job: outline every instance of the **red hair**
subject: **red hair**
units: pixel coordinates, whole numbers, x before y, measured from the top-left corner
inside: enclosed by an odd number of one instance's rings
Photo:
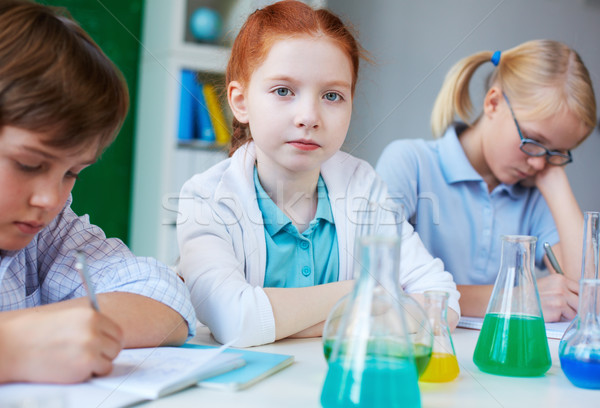
[[[339,17],[327,10],[321,9],[316,10],[301,2],[293,0],[284,0],[255,11],[248,18],[234,41],[226,72],[226,85],[233,81],[239,81],[243,86],[247,85],[253,72],[265,59],[272,46],[276,41],[286,37],[302,35],[323,36],[335,42],[349,57],[352,67],[352,79],[351,90],[354,95],[359,66],[359,61],[363,54],[362,50],[354,36]],[[233,118],[233,134],[230,154],[251,139],[247,124],[243,124]]]

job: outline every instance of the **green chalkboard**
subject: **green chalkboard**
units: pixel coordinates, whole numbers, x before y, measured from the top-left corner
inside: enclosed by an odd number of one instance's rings
[[[97,163],[82,172],[73,191],[73,209],[78,215],[89,214],[91,222],[101,227],[109,237],[118,237],[127,243],[131,195],[134,125],[138,76],[138,69],[143,7],[144,0],[38,0],[39,3],[66,8],[74,19],[86,30],[123,73],[128,83],[131,101],[129,115],[119,135],[113,144],[103,155]]]

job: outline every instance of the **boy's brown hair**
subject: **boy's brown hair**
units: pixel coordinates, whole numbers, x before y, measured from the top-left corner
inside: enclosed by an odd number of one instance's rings
[[[1,0],[0,5],[0,127],[13,126],[49,135],[46,143],[55,147],[74,148],[97,144],[98,156],[114,140],[127,114],[129,98],[126,84],[121,73],[89,36],[70,16],[64,9],[50,7],[24,0]]]

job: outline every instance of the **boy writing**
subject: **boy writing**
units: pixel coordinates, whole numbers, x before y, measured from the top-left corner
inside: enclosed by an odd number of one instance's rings
[[[101,229],[89,223],[87,216],[77,217],[70,208],[70,194],[79,172],[95,161],[114,139],[126,115],[128,104],[127,89],[120,73],[92,40],[78,25],[55,9],[24,0],[3,0],[0,6],[0,382],[20,381],[69,383],[108,373],[114,359],[122,348],[180,344],[194,334],[195,316],[185,287],[169,269],[155,260],[135,257],[120,240],[106,238]],[[98,294],[101,313],[92,310],[75,267],[77,249],[86,254],[90,276]]]

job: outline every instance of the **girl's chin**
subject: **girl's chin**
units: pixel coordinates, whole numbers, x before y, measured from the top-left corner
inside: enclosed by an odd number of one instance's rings
[[[520,184],[525,187],[535,187],[535,178],[533,177],[527,177],[520,180]]]

